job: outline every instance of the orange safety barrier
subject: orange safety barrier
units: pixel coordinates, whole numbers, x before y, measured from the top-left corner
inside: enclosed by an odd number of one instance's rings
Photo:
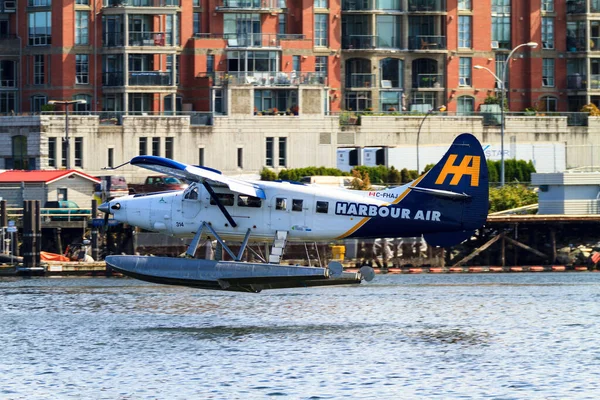
[[[461,273],[463,272],[463,268],[461,267],[452,267],[448,270],[452,273]]]
[[[402,273],[402,269],[400,268],[389,268],[388,271],[389,274],[398,274]]]
[[[444,272],[443,268],[433,267],[434,268],[430,268],[429,272],[432,273],[442,273]]]
[[[410,268],[409,271],[409,273],[415,274],[419,274],[423,272],[423,269],[421,268]]]
[[[567,267],[563,266],[556,265],[551,267],[552,271],[565,271]]]
[[[532,266],[528,269],[532,272],[543,272],[545,270],[543,266]]]
[[[475,273],[479,273],[484,272],[483,268],[481,267],[469,267],[469,272]]]
[[[503,267],[499,267],[495,266],[497,267],[489,267],[490,272],[503,272]]]
[[[518,267],[514,266],[516,267],[510,267],[510,271],[513,272],[523,272],[523,267]]]
[[[586,266],[575,266],[575,271],[588,271],[588,267]]]

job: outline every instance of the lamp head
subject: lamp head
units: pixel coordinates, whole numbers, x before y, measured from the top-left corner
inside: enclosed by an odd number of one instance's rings
[[[527,46],[531,48],[537,48],[538,44],[537,42],[529,42],[525,44],[527,45]]]
[[[482,69],[484,68],[484,67],[480,65],[476,65],[472,67],[475,69],[479,69],[477,70]]]

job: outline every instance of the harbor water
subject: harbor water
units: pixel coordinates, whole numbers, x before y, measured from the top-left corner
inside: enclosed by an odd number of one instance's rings
[[[600,273],[573,273],[378,275],[373,282],[353,287],[308,288],[265,291],[260,294],[213,292],[180,287],[156,285],[125,278],[13,278],[0,280],[0,399],[260,399],[272,397],[302,399],[597,399],[600,393],[600,348],[597,335],[600,331]]]

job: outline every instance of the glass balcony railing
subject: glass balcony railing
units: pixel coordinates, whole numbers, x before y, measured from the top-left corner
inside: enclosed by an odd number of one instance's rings
[[[600,37],[591,37],[590,40],[590,51],[600,51]]]
[[[105,86],[124,86],[124,76],[123,72],[104,72],[103,74],[102,85]]]
[[[180,6],[180,0],[103,0],[103,7],[125,7],[123,6],[132,7],[176,7]],[[44,1],[42,0],[34,0],[37,1]]]
[[[168,46],[172,44],[172,37],[171,33],[159,32],[129,32],[129,46]]]
[[[374,87],[375,79],[375,75],[366,73],[351,73],[348,88],[370,88]]]
[[[576,0],[574,1],[567,1],[567,14],[582,14],[586,13],[586,7],[585,0]]]
[[[133,71],[129,73],[129,77],[128,84],[131,86],[169,86],[173,85],[172,74],[171,72],[149,71]]]
[[[369,11],[375,9],[375,0],[342,0],[342,11]]]
[[[248,71],[231,71],[229,72],[218,72],[206,73],[205,76],[210,77],[213,81],[213,86],[234,85],[274,86],[288,86],[311,85],[327,85],[327,78],[325,74],[321,72],[270,72]]]
[[[122,32],[104,32],[102,38],[102,42],[104,47],[119,47],[124,46],[124,33]]]
[[[413,87],[422,88],[436,88],[440,87],[440,88],[444,86],[443,81],[444,74],[417,74],[417,81],[413,83]]]
[[[408,11],[413,12],[446,12],[446,4],[445,0],[408,0]]]
[[[278,0],[218,0],[217,3],[217,9],[230,9],[234,10],[238,9],[257,10],[269,10],[277,8],[285,8],[285,3]]]
[[[586,51],[586,47],[585,38],[581,37],[569,37],[568,35],[567,40],[567,51],[569,52],[573,52]]]
[[[586,89],[586,75],[580,74],[575,74],[573,75],[568,75],[567,78],[567,88],[573,90],[582,90]]]
[[[595,90],[600,89],[600,75],[598,74],[594,74],[590,75],[590,81],[589,83],[590,89],[594,89]]]
[[[446,37],[444,36],[420,35],[415,36],[411,36],[409,39],[409,49],[414,50],[444,50],[447,48],[446,43]]]
[[[351,35],[347,36],[342,36],[342,47],[345,49],[375,49],[377,46],[377,41],[378,37],[375,35]]]
[[[259,48],[268,47],[280,47],[280,39],[277,34],[267,34],[255,33],[253,34],[225,34],[223,35],[227,42],[227,47]]]

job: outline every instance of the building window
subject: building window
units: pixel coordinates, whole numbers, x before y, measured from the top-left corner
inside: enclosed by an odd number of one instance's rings
[[[214,101],[213,110],[215,114],[219,114],[222,115],[226,112],[224,99],[223,97],[224,93],[223,89],[214,89]]]
[[[15,92],[0,92],[0,113],[10,113],[18,111],[16,107],[16,96]]]
[[[12,165],[10,169],[23,170],[28,170],[27,141],[27,137],[22,135],[12,136]]]
[[[510,43],[511,39],[510,28],[511,27],[510,20],[510,16],[492,16],[492,42],[496,42],[499,48],[510,48]]]
[[[147,142],[147,137],[140,137],[139,140],[139,147],[138,154],[141,155],[146,155],[148,154],[147,150],[147,146],[148,140]]]
[[[38,113],[42,111],[42,106],[43,106],[48,103],[47,102],[47,97],[43,95],[35,95],[37,96],[32,96],[31,101],[31,111],[35,113]]]
[[[202,14],[198,12],[194,12],[193,15],[193,34],[201,33],[201,16]]]
[[[49,7],[52,5],[52,1],[50,0],[29,0],[27,5],[30,7]]]
[[[214,55],[207,55],[207,66],[206,68],[208,73],[213,73],[215,69],[214,68],[215,62]]]
[[[282,167],[285,167],[287,162],[286,157],[287,159],[287,138],[283,137],[280,137],[278,141],[278,145],[279,154],[278,165]]]
[[[292,56],[292,69],[297,72],[301,71],[301,64],[300,57],[299,55],[296,55]]]
[[[108,148],[108,163],[107,163],[109,168],[113,168],[114,166],[114,148]]]
[[[314,0],[314,8],[328,8],[328,0]]]
[[[507,54],[500,53],[496,53],[495,56],[495,69],[497,77],[501,79],[503,79],[504,68],[505,62],[507,58]],[[509,86],[508,82],[505,82],[507,89]],[[508,72],[509,68],[507,68],[507,78],[508,76]],[[499,88],[498,83],[496,83],[496,87]]]
[[[174,157],[174,138],[170,137],[166,137],[168,138],[165,138],[165,157],[171,159],[175,158]]]
[[[76,84],[89,84],[89,56],[86,54],[77,54],[76,57]]]
[[[266,140],[266,156],[265,165],[268,166],[273,167],[274,165],[273,155],[274,151],[274,138],[272,137],[267,137]]]
[[[44,55],[35,55],[34,58],[34,84],[37,85],[41,85],[45,83],[45,70]]]
[[[558,111],[557,104],[558,103],[557,98],[549,96],[543,96],[538,103],[538,111],[554,112]]]
[[[466,116],[472,115],[474,111],[474,98],[470,96],[460,96],[457,100],[457,115]]]
[[[458,48],[471,48],[472,44],[471,43],[471,16],[459,16],[459,35]]]
[[[542,0],[542,11],[547,12],[553,12],[554,10],[554,0]]]
[[[461,10],[471,10],[472,8],[471,0],[458,0],[458,9]]]
[[[315,14],[315,24],[314,33],[315,41],[314,46],[327,47],[328,45],[328,14]]]
[[[83,94],[73,95],[73,100],[82,100],[85,102],[83,103],[76,103],[74,106],[74,111],[78,113],[82,113],[91,111],[92,100],[92,96],[91,95]]]
[[[79,5],[89,5],[89,0],[76,0],[76,4]]]
[[[155,156],[160,156],[160,138],[155,138],[157,137],[153,138],[152,139],[152,155]]]
[[[459,62],[459,86],[471,86],[472,61],[472,59],[467,57],[460,57]]]
[[[542,86],[547,87],[553,87],[555,86],[554,79],[554,59],[546,59],[546,57],[543,61],[542,82]]]
[[[88,38],[88,15],[89,15],[87,11],[77,11],[75,16],[76,20],[75,31],[75,45],[86,45],[89,43]]]
[[[61,149],[61,167],[66,167],[67,163],[67,147],[63,139]]]
[[[74,164],[77,167],[83,167],[83,138],[81,137],[75,137],[74,144],[74,153],[75,157]]]
[[[319,83],[324,84],[326,84],[327,79],[328,75],[328,57],[326,56],[318,56],[316,57],[315,58],[315,73],[319,80]]]
[[[28,45],[35,46],[48,45],[52,43],[51,38],[51,12],[48,11],[44,12],[35,12],[29,13],[28,24]]]
[[[237,167],[239,168],[243,168],[243,148],[237,148]]]
[[[287,14],[281,12],[278,16],[278,34],[283,35],[287,34]]]
[[[57,140],[55,137],[50,137],[52,138],[48,138],[48,166],[51,167],[55,167],[57,166],[56,162],[56,158]]]
[[[492,13],[497,14],[510,14],[511,10],[510,11],[511,5],[511,0],[492,0]]]
[[[402,33],[401,26],[401,17],[392,15],[376,15],[376,22],[377,36],[375,46],[381,48],[401,48],[401,37]],[[379,6],[383,6],[381,2]]]
[[[550,17],[542,17],[542,28],[541,32],[542,46],[543,49],[554,49],[554,18]]]
[[[199,148],[198,157],[198,165],[200,166],[204,166],[205,164],[205,155],[204,148]]]

